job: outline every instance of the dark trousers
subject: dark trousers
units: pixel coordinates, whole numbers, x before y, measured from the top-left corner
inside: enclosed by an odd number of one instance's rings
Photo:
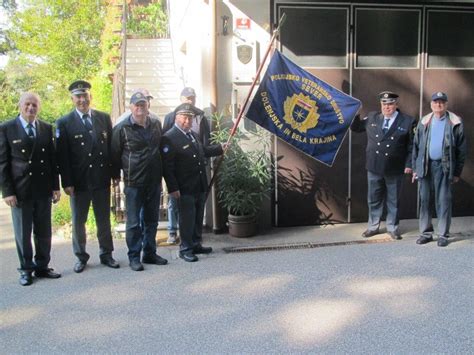
[[[52,235],[51,228],[51,197],[19,202],[19,206],[11,208],[16,246],[20,264],[19,270],[29,271],[47,269],[50,260],[51,242]],[[31,238],[32,232],[35,246],[35,253],[33,262],[33,250]]]
[[[113,248],[113,243],[110,222],[110,188],[91,191],[75,191],[74,195],[70,197],[70,203],[72,214],[72,231],[73,249],[74,253],[79,260],[83,262],[87,262],[90,256],[86,251],[86,229],[85,224],[87,220],[89,209],[92,202],[93,210],[96,223],[98,240],[100,249],[99,254],[101,258],[111,255]]]
[[[452,186],[447,173],[444,174],[441,161],[430,161],[428,174],[419,181],[420,210],[419,221],[419,229],[421,234],[430,237],[433,231],[431,207],[430,202],[433,196],[437,215],[438,227],[438,235],[441,237],[448,237],[451,222],[452,204]]]
[[[161,189],[156,183],[149,186],[137,187],[125,187],[127,221],[126,219],[126,240],[129,251],[128,256],[130,261],[134,260],[139,261],[142,249],[144,257],[156,254],[156,236],[158,224],[160,195]]]
[[[189,195],[181,195],[178,201],[180,222],[179,227],[181,244],[180,245],[180,252],[185,252],[190,251],[195,247],[201,245],[202,241],[202,230],[204,213],[206,197],[206,193],[202,192],[197,194]]]
[[[386,225],[388,232],[398,232],[399,226],[399,200],[403,178],[403,174],[397,175],[378,175],[368,171],[368,205],[369,211],[368,230],[375,230],[379,229],[381,219],[385,203],[387,208]]]

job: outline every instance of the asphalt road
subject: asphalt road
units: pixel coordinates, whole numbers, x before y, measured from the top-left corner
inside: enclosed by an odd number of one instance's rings
[[[88,267],[81,275],[72,272],[73,260],[70,241],[55,240],[51,266],[64,275],[60,280],[36,280],[31,287],[18,286],[17,259],[13,240],[6,236],[0,236],[0,344],[0,353],[194,353],[213,354],[236,353],[373,353],[432,353],[473,354],[474,314],[473,294],[474,288],[474,238],[466,234],[445,248],[438,248],[435,243],[419,246],[406,238],[400,242],[342,246],[310,249],[226,254],[220,249],[196,263],[188,263],[176,258],[175,247],[161,248],[160,254],[171,260],[167,266],[145,265],[145,272],[132,272],[126,264],[126,247],[123,240],[116,240],[116,256],[123,266],[116,271],[98,264],[98,248],[95,242],[88,243],[88,250],[92,256]]]

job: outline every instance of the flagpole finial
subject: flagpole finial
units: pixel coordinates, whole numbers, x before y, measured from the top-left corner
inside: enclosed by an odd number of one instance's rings
[[[286,20],[286,13],[283,13],[278,22],[278,25],[276,29],[275,28],[275,33],[279,33],[281,28]]]

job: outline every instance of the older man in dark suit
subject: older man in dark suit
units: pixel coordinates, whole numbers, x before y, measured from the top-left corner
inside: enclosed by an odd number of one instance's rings
[[[210,126],[208,120],[203,111],[195,107],[196,113],[194,116],[191,126],[191,130],[198,136],[201,143],[205,146],[209,145],[210,139]],[[168,243],[173,244],[177,243],[177,234],[179,217],[177,200],[171,195],[168,195],[168,230],[169,234],[168,239]],[[186,87],[181,91],[180,98],[181,103],[188,103],[194,106],[196,103],[196,93],[194,89],[190,87]],[[163,133],[165,133],[175,125],[175,120],[176,112],[172,111],[165,116],[163,126]]]
[[[350,128],[354,131],[367,133],[366,165],[368,181],[368,203],[369,213],[368,228],[361,236],[366,238],[379,234],[379,228],[385,202],[387,209],[386,223],[387,231],[391,238],[397,240],[402,239],[399,227],[399,203],[403,174],[411,174],[411,156],[412,152],[414,119],[398,110],[398,95],[392,92],[384,91],[379,94],[381,112],[370,112],[367,117],[361,119],[358,115]]]
[[[196,134],[191,129],[194,116],[201,111],[189,103],[183,103],[175,109],[176,114],[174,126],[162,137],[162,152],[164,171],[164,177],[167,184],[169,194],[178,200],[180,219],[179,227],[181,240],[179,256],[186,261],[193,262],[199,260],[195,254],[208,254],[212,252],[212,248],[202,246],[202,224],[208,185],[205,167],[205,158],[222,154],[223,146],[219,144],[204,146],[199,140]]]
[[[31,93],[23,93],[19,101],[20,114],[14,119],[8,121],[0,126],[0,182],[5,203],[11,207],[13,224],[18,255],[20,263],[20,284],[24,286],[32,285],[33,280],[32,276],[33,270],[36,277],[53,278],[58,278],[62,275],[49,268],[51,244],[51,202],[57,202],[60,198],[59,184],[54,143],[54,137],[51,125],[38,119],[37,115],[40,109],[40,100],[37,94]],[[32,231],[36,248],[34,258],[31,239]]]
[[[72,213],[72,228],[73,250],[78,260],[73,268],[76,273],[82,272],[85,268],[90,256],[86,251],[86,231],[85,226],[91,202],[96,221],[101,263],[112,268],[118,268],[119,264],[112,258],[113,244],[110,222],[110,194],[111,172],[110,146],[112,131],[111,117],[107,114],[90,108],[91,98],[90,90],[91,86],[88,82],[80,80],[70,84],[69,89],[75,109],[57,121],[57,134],[58,140],[57,147],[62,186],[65,192],[69,195]]]

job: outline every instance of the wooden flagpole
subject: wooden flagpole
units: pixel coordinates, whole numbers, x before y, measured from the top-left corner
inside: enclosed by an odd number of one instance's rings
[[[274,30],[267,49],[264,56],[262,61],[260,64],[247,96],[236,120],[232,128],[228,139],[227,144],[215,167],[211,180],[208,187],[209,192],[214,182],[215,178],[227,151],[243,116],[243,114],[246,110],[251,96],[256,85],[256,83],[266,62],[274,42],[279,33],[282,26],[286,19],[286,13],[282,13],[284,14],[280,17],[278,27]]]

